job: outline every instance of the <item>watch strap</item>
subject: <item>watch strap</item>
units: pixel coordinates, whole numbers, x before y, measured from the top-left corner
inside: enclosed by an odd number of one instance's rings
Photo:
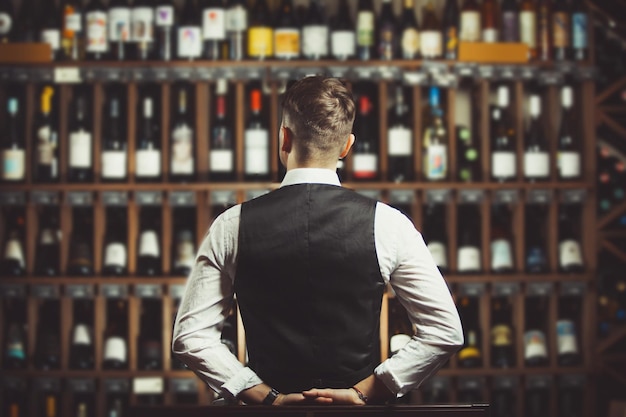
[[[272,405],[275,401],[279,394],[279,393],[276,389],[272,388],[271,388],[269,392],[262,402],[263,405]]]

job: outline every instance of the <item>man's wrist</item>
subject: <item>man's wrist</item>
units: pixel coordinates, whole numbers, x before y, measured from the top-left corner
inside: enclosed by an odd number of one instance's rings
[[[262,402],[263,405],[273,405],[276,400],[280,394],[278,391],[273,388],[271,388],[267,395]]]
[[[368,396],[366,395],[359,389],[355,386],[351,386],[353,387],[350,387],[357,395],[360,400],[365,404],[369,403],[368,402]]]

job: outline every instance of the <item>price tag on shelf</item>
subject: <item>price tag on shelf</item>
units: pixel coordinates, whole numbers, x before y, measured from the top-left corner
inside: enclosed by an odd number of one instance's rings
[[[76,67],[54,67],[54,82],[58,84],[71,83],[79,83],[83,82],[83,77],[82,79],[80,68]]]
[[[105,392],[110,393],[128,393],[130,386],[128,379],[106,379],[103,381],[104,385]]]
[[[271,79],[278,80],[292,80],[298,78],[298,70],[295,68],[283,67],[279,66],[275,67],[273,66],[270,70],[270,75]]]
[[[137,82],[141,82],[146,81],[149,79],[148,74],[148,69],[146,68],[131,68],[133,69],[129,69],[129,79],[134,81]]]
[[[9,190],[5,192],[0,192],[0,205],[7,206],[20,206],[25,205],[26,201],[26,193],[21,191],[10,192]]]
[[[517,388],[519,384],[519,378],[514,376],[497,376],[493,378],[493,385],[494,389],[507,390],[512,390]]]
[[[535,204],[546,205],[551,203],[553,198],[553,191],[546,189],[530,189],[527,194],[527,203],[531,204]]]
[[[58,378],[35,378],[33,385],[36,391],[43,392],[56,392],[54,393],[60,392],[61,386],[61,380]]]
[[[459,202],[466,204],[479,204],[484,200],[485,196],[485,191],[478,189],[461,189],[458,194]]]
[[[585,375],[581,374],[564,374],[559,377],[559,386],[562,388],[580,388],[585,387],[586,383],[586,379]]]
[[[551,295],[554,291],[554,284],[550,282],[532,282],[528,283],[527,290],[527,296],[547,296]]]
[[[528,375],[526,378],[526,388],[531,389],[549,389],[552,385],[552,377],[548,375]]]
[[[136,284],[134,294],[139,298],[160,298],[163,292],[161,285],[153,284]]]
[[[91,393],[95,392],[95,383],[94,379],[80,378],[73,378],[68,380],[68,384],[72,392],[79,393]]]
[[[134,198],[137,205],[144,206],[157,206],[161,205],[163,198],[163,193],[160,191],[136,191],[134,194]]]
[[[263,68],[259,67],[252,66],[248,66],[248,67],[241,68],[243,78],[247,80],[259,80],[264,78],[264,72]]]
[[[520,76],[517,67],[511,66],[502,66],[498,68],[497,73],[497,77],[499,80],[506,81],[512,81],[520,78]]]
[[[390,203],[394,204],[411,205],[414,203],[416,197],[414,190],[391,190],[389,193],[389,199]]]
[[[103,191],[101,195],[101,199],[104,206],[114,206],[118,207],[123,206],[128,206],[128,192],[114,191]]]
[[[520,284],[516,282],[495,282],[493,285],[493,295],[502,297],[511,296],[519,293],[520,289]]]
[[[493,202],[501,204],[514,204],[518,202],[519,198],[519,191],[514,189],[505,189],[501,190],[495,190],[493,196]]]
[[[475,376],[462,376],[458,378],[458,385],[460,390],[471,391],[481,391],[485,383],[484,378]]]
[[[189,393],[194,393],[198,392],[197,383],[197,379],[185,378],[174,378],[169,381],[170,387],[170,391],[174,393],[182,394]]]
[[[372,66],[357,66],[352,69],[352,72],[355,78],[359,80],[368,80],[375,81],[378,74]]]
[[[539,73],[538,80],[540,85],[548,86],[555,85],[559,85],[563,84],[564,80],[564,76],[561,72],[557,71],[543,71]]]
[[[452,194],[450,190],[444,189],[436,189],[432,190],[425,190],[425,199],[427,203],[444,204],[448,203],[451,199]]]
[[[577,282],[565,281],[560,284],[560,296],[564,296],[583,297],[587,289],[586,283],[582,282]]]
[[[220,190],[216,190],[209,193],[208,199],[209,201],[209,205],[214,206],[231,206],[237,204],[237,196],[235,191]]]
[[[0,297],[5,298],[22,298],[26,297],[27,291],[25,284],[0,284]]]
[[[39,69],[35,69],[31,70],[31,75],[33,80],[39,82],[54,82],[54,73],[52,68],[37,68]]]
[[[58,205],[60,201],[60,193],[53,191],[47,191],[35,190],[30,193],[31,202],[37,205]]]
[[[97,81],[106,82],[119,82],[126,81],[128,78],[126,72],[123,68],[117,67],[106,67],[104,68],[97,68],[95,75]]]
[[[561,190],[560,197],[560,201],[565,204],[582,204],[586,200],[587,196],[587,191],[583,189],[570,189],[566,190]]]
[[[477,68],[475,64],[467,63],[457,63],[454,67],[454,71],[459,78],[471,78],[471,79],[475,78],[477,72]]]
[[[211,81],[215,79],[216,72],[215,68],[209,67],[197,67],[196,70],[196,77],[198,80],[205,81]]]
[[[351,71],[350,67],[346,66],[332,66],[327,69],[327,70],[330,76],[341,79],[345,79],[350,78],[351,72]]]
[[[175,67],[170,69],[169,79],[179,81],[191,81],[193,77],[194,73],[193,67]]]
[[[480,297],[485,293],[486,289],[486,283],[463,283],[459,284],[458,293],[463,296],[472,297]]]
[[[478,68],[477,74],[477,78],[481,79],[490,80],[496,77],[496,67],[492,65],[480,65]]]
[[[66,194],[66,203],[71,206],[91,206],[93,203],[93,193],[89,191],[71,191]]]
[[[32,285],[32,292],[33,296],[42,299],[54,299],[58,298],[60,293],[60,289],[58,285],[42,284]]]
[[[567,77],[571,75],[574,71],[576,67],[575,63],[564,61],[566,62],[561,62],[555,63],[555,70],[560,73],[563,77]]]
[[[173,284],[169,286],[169,294],[171,298],[175,300],[181,300],[185,290],[185,286],[183,285],[177,284]]]
[[[388,66],[380,66],[377,68],[378,72],[378,78],[384,80],[389,81],[402,80],[402,75],[398,67]]]
[[[540,72],[538,68],[534,66],[521,66],[518,70],[519,75],[522,80],[531,81],[536,80]]]
[[[106,298],[126,298],[128,295],[128,286],[123,284],[103,284],[101,287],[101,294]]]
[[[161,377],[134,377],[133,380],[133,387],[132,392],[139,395],[154,394],[159,394],[163,393],[164,389],[164,379]]]
[[[164,67],[150,67],[146,75],[147,79],[154,82],[163,82],[169,80],[169,72],[168,68]]]
[[[216,68],[216,78],[222,78],[232,80],[239,80],[243,78],[242,72],[236,67],[232,67],[230,66],[226,67]]]
[[[427,85],[429,78],[428,73],[421,71],[403,71],[403,82],[408,85],[414,85],[412,86],[421,85]]]
[[[169,202],[171,206],[178,207],[187,207],[196,205],[196,193],[192,191],[172,191],[169,195]]]
[[[89,299],[95,297],[95,288],[93,284],[70,284],[66,286],[65,291],[67,296],[74,299]]]

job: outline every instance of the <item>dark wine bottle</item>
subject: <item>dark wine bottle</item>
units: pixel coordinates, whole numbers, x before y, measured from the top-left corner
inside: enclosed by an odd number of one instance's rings
[[[542,205],[534,204],[526,206],[525,219],[525,269],[527,273],[535,274],[539,274],[548,272],[549,268],[546,245],[547,239],[545,232],[546,228],[546,207]]]
[[[173,127],[171,135],[170,150],[170,181],[177,182],[189,182],[195,180],[195,158],[194,153],[195,133],[193,119],[189,110],[188,88],[184,86],[180,86],[177,90],[177,113],[174,118]]]
[[[2,182],[15,183],[23,182],[25,178],[26,154],[25,145],[21,130],[19,126],[21,120],[18,116],[19,108],[19,102],[17,97],[10,97],[7,102],[7,106],[6,131],[2,133],[1,138],[0,147],[2,154]]]
[[[463,368],[476,368],[482,366],[482,352],[480,339],[481,335],[478,323],[479,310],[477,298],[464,296],[460,300],[458,308],[465,334],[465,344],[457,354],[459,366]]]
[[[77,93],[73,103],[69,135],[68,164],[68,180],[71,182],[89,182],[93,180],[93,141],[91,124],[89,120],[88,111],[88,101],[83,91]]]
[[[224,50],[226,39],[226,10],[222,0],[204,0],[202,8],[202,32],[204,44],[204,57],[209,60],[219,60],[224,58]]]
[[[458,2],[455,0],[446,0],[444,8],[442,23],[443,29],[443,38],[444,58],[448,60],[456,60],[458,56],[459,33],[460,11],[459,13]]]
[[[392,7],[391,0],[383,0],[376,28],[377,28],[377,55],[380,60],[392,60],[397,58],[398,54],[398,35],[397,24]]]
[[[42,370],[55,370],[60,368],[61,362],[60,320],[60,308],[58,300],[44,300],[38,311],[38,322],[36,336],[36,341],[34,358],[35,368]]]
[[[79,299],[74,301],[73,312],[74,322],[71,335],[69,365],[71,369],[80,370],[88,370],[94,368],[93,322],[93,301],[88,299]]]
[[[284,60],[297,59],[300,55],[300,50],[301,38],[300,27],[295,14],[292,0],[282,0],[279,10],[274,31],[274,38],[275,58]]]
[[[374,50],[375,26],[375,15],[372,0],[359,0],[356,25],[357,41],[357,55],[359,59],[365,61],[374,59],[375,55]]]
[[[250,92],[250,99],[249,103],[250,109],[247,125],[244,134],[244,176],[246,180],[268,180],[270,176],[270,145],[269,132],[266,121],[263,116],[262,109],[263,102],[261,89],[257,88],[253,88]]]
[[[589,57],[589,37],[588,33],[589,29],[589,14],[584,0],[574,0],[572,4],[572,14],[571,18],[572,34],[571,33],[572,51],[573,59],[577,61],[586,61]]]
[[[26,265],[25,258],[25,215],[24,208],[16,206],[14,207],[7,207],[5,210],[4,223],[4,238],[3,247],[4,251],[0,260],[0,276],[11,277],[16,277],[25,275],[26,271],[25,266]]]
[[[441,273],[444,274],[448,272],[448,242],[446,228],[445,206],[442,204],[430,204],[425,207],[423,227],[423,235],[429,251]]]
[[[162,274],[161,261],[161,247],[160,234],[161,214],[158,207],[146,206],[141,208],[140,226],[140,230],[138,246],[137,271],[137,276],[158,276]]]
[[[584,264],[581,246],[582,239],[580,233],[581,226],[580,223],[580,207],[575,205],[561,205],[559,213],[558,225],[559,257],[559,268],[562,273],[580,273],[584,271]]]
[[[373,102],[371,98],[368,94],[362,94],[358,99],[358,105],[354,128],[356,140],[354,147],[353,162],[353,171],[352,176],[355,181],[373,181],[379,178],[379,162],[376,130],[374,129],[375,117],[373,110]]]
[[[84,30],[82,1],[74,0],[63,0],[61,13],[63,17],[62,36],[61,43],[64,60],[73,61],[81,61],[84,56]]]
[[[248,27],[248,13],[245,0],[230,0],[228,6],[226,13],[226,27],[229,55],[229,59],[235,61],[239,61],[245,58],[247,51],[246,43],[247,41],[246,34]]]
[[[127,264],[128,260],[127,249],[127,231],[126,208],[122,207],[106,207],[106,227],[103,257],[102,274],[106,276],[123,276],[127,274]]]
[[[157,47],[158,48],[157,59],[161,61],[172,61],[174,54],[174,42],[175,8],[173,0],[161,0],[155,9],[155,28]]]
[[[422,30],[420,36],[420,48],[423,59],[438,59],[442,57],[443,53],[443,40],[441,23],[437,17],[432,0],[423,8],[422,17]]]
[[[491,222],[491,271],[498,274],[507,273],[512,273],[514,270],[514,260],[513,241],[511,229],[512,226],[510,209],[506,206],[501,204],[492,205]]]
[[[524,357],[525,365],[529,367],[538,367],[548,365],[548,348],[546,334],[546,319],[548,312],[548,297],[544,296],[531,296],[526,298],[525,309]]]
[[[227,92],[228,84],[227,79],[219,79],[216,85],[216,92],[215,119],[212,125],[211,132],[211,140],[209,158],[209,178],[213,181],[231,181],[235,179],[235,153],[231,120],[228,116]]]
[[[107,324],[104,336],[103,363],[102,365],[104,370],[122,370],[128,368],[128,329],[127,325],[129,317],[128,314],[128,302],[121,299],[111,299],[107,301]]]
[[[347,0],[340,0],[337,13],[334,17],[330,35],[331,49],[332,56],[336,59],[344,61],[356,57],[356,37],[355,28],[350,9]]]
[[[162,319],[161,321],[162,314],[161,299],[146,299],[141,300],[140,327],[138,345],[139,349],[138,356],[138,367],[142,370],[159,370],[163,368],[163,340]]]
[[[138,127],[139,132],[137,136],[138,140],[135,152],[135,172],[136,180],[141,182],[146,181],[159,181],[161,178],[161,173],[162,165],[160,143],[156,134],[156,128],[154,120],[154,102],[153,98],[149,96],[145,96],[142,101],[140,110],[141,114],[141,120]]]
[[[516,178],[517,172],[515,137],[515,132],[514,127],[510,120],[509,114],[509,91],[507,86],[499,86],[497,96],[498,94],[497,106],[492,110],[491,129],[491,178],[497,181],[510,181]]]
[[[480,212],[477,205],[471,204],[463,204],[458,206],[458,217],[459,221],[458,236],[457,267],[457,272],[466,274],[475,273],[480,273],[482,270]]]
[[[36,136],[36,143],[34,176],[37,182],[51,182],[58,181],[59,177],[58,160],[58,136],[57,127],[52,115],[52,97],[54,94],[54,90],[52,86],[47,86],[42,89],[40,99],[40,112],[37,119]]]
[[[422,139],[423,153],[423,174],[425,179],[429,181],[441,181],[447,179],[448,175],[448,135],[444,119],[445,118],[443,109],[441,105],[440,92],[440,88],[432,86],[429,90],[429,101],[426,109],[424,134]]]
[[[127,139],[124,127],[124,119],[122,115],[122,100],[117,93],[112,93],[107,103],[105,110],[105,117],[106,123],[104,127],[101,160],[101,173],[103,181],[114,182],[122,182],[127,180]]]
[[[60,272],[60,247],[61,233],[58,215],[58,208],[51,206],[42,206],[39,216],[39,230],[38,234],[35,258],[35,275],[40,276],[57,276]]]
[[[74,207],[73,211],[72,228],[69,253],[67,268],[67,274],[70,276],[90,276],[94,274],[93,259],[93,210],[89,207]]]
[[[201,17],[200,11],[197,4],[197,0],[185,0],[178,29],[177,46],[177,58],[191,61],[198,59],[202,56],[202,48],[203,44],[202,40]]]
[[[153,59],[155,51],[155,38],[154,34],[155,28],[155,10],[153,0],[135,0],[131,12],[131,41],[135,50],[133,55],[136,60],[145,61]]]
[[[559,366],[574,366],[580,364],[581,360],[581,355],[579,349],[578,334],[577,330],[581,319],[581,304],[583,301],[580,297],[571,295],[569,296],[563,296],[559,298],[558,313],[558,319],[556,323],[557,359]]]
[[[108,14],[102,0],[90,0],[85,11],[85,32],[86,36],[85,49],[85,54],[87,59],[96,61],[104,59],[108,52],[109,43],[108,36]]]
[[[110,0],[108,12],[108,39],[110,43],[110,54],[112,59],[121,61],[130,59],[131,33],[131,9],[129,0]]]
[[[195,262],[196,253],[195,244],[194,224],[192,220],[194,210],[190,208],[181,208],[179,212],[175,213],[174,236],[174,241],[172,247],[172,252],[173,266],[171,274],[175,276],[182,276],[186,277],[190,274]]]
[[[51,60],[54,61],[59,60],[61,56],[61,31],[62,23],[60,19],[61,13],[56,3],[52,1],[47,2],[43,2],[39,32],[39,42],[50,44],[51,52]]]
[[[330,28],[324,12],[324,7],[319,0],[311,0],[308,11],[308,19],[303,23],[302,34],[302,54],[306,59],[313,60],[325,59],[329,54],[329,34]]]
[[[580,179],[581,175],[581,151],[579,134],[578,133],[576,116],[573,110],[573,92],[571,86],[564,86],[561,91],[562,116],[560,124],[557,151],[558,151],[557,158],[559,179],[570,181]]]
[[[405,92],[402,85],[396,85],[394,94],[395,102],[389,118],[388,139],[388,164],[389,168],[388,175],[389,180],[396,182],[412,181],[414,177],[413,150],[413,146],[414,138],[408,104],[405,98]]]
[[[247,55],[249,59],[262,60],[274,57],[274,47],[273,43],[274,39],[272,17],[268,6],[266,0],[256,0],[249,15],[250,21],[248,29],[248,48]]]
[[[554,61],[562,61],[570,58],[571,44],[571,36],[572,32],[571,27],[571,13],[569,1],[563,0],[556,0],[551,14],[552,22],[552,37],[553,45],[552,52]]]
[[[515,364],[515,352],[513,340],[512,317],[512,307],[508,297],[494,297],[492,300],[491,323],[491,366],[497,368],[512,368]]]
[[[27,355],[28,349],[26,333],[26,302],[22,299],[8,298],[2,301],[4,305],[3,314],[4,327],[3,350],[3,368],[6,370],[16,370],[25,369],[27,365]]]

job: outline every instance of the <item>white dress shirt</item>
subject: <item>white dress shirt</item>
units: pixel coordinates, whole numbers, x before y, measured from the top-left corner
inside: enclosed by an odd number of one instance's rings
[[[397,353],[380,364],[375,370],[375,374],[393,392],[400,396],[418,387],[421,382],[434,374],[464,342],[460,319],[449,290],[421,236],[409,219],[399,211],[379,201],[375,213],[375,246],[382,277],[392,287],[417,331],[410,341]],[[218,216],[212,224],[199,249],[194,267],[187,281],[175,323],[173,341],[173,352],[218,394],[237,396],[240,392],[263,382],[252,370],[241,363],[221,341],[222,324],[228,314],[233,299],[241,205],[236,205]],[[309,168],[299,168],[287,172],[281,186],[305,183],[319,183],[341,186],[336,173],[332,170]]]

